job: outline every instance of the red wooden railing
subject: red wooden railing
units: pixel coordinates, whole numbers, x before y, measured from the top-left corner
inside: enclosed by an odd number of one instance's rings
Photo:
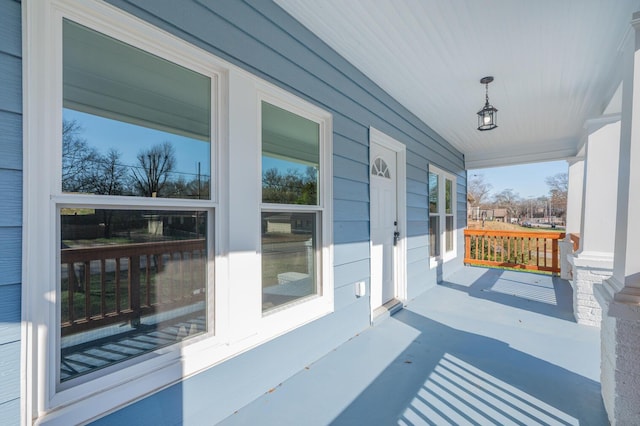
[[[63,336],[119,322],[131,322],[134,326],[138,324],[141,316],[186,306],[205,299],[205,276],[206,248],[204,239],[142,243],[61,249],[62,287],[62,310],[61,332]]]
[[[465,264],[494,266],[560,273],[558,241],[565,237],[565,233],[551,232],[525,232],[490,230],[475,230],[465,229]]]

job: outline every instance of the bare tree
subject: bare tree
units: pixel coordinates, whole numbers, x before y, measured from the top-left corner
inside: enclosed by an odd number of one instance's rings
[[[128,170],[127,166],[121,164],[120,160],[121,154],[116,150],[111,148],[105,156],[100,155],[91,173],[90,186],[93,193],[105,195],[123,195],[127,190],[126,186],[128,174]],[[114,210],[103,209],[102,212],[104,227],[104,238],[111,238],[112,234],[112,226]]]
[[[168,142],[152,146],[147,150],[140,151],[137,156],[138,164],[138,168],[132,169],[133,181],[136,188],[143,196],[151,197],[163,195],[162,191],[167,183],[171,173],[174,169],[176,161],[175,156],[175,152],[172,144]]]
[[[120,163],[121,154],[116,150],[111,148],[105,156],[100,155],[97,159],[95,165],[90,173],[90,185],[93,193],[105,195],[123,195],[126,191],[126,183],[128,175],[128,167]]]
[[[471,177],[468,181],[467,191],[472,197],[474,201],[474,206],[480,206],[484,202],[486,202],[489,195],[492,189],[492,185],[484,181],[484,176],[480,174],[476,174]]]
[[[63,120],[62,137],[62,190],[65,192],[92,192],[90,188],[92,181],[92,177],[95,165],[99,157],[98,151],[94,148],[90,146],[86,140],[80,136],[82,128],[76,120]]]
[[[545,181],[549,188],[550,200],[550,207],[556,215],[564,216],[566,212],[568,189],[568,173],[559,173],[555,175],[547,177]]]

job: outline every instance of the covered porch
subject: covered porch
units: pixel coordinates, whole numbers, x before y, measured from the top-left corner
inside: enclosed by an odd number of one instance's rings
[[[263,396],[223,421],[224,425],[327,424],[582,424],[607,425],[607,417],[600,393],[600,338],[598,328],[577,324],[573,318],[571,288],[567,281],[550,275],[466,266],[438,286],[410,302],[407,307],[379,324],[361,333],[280,385],[265,391]]]
[[[500,1],[485,3],[459,2],[415,4],[388,2],[371,9],[362,2],[331,2],[331,7],[311,7],[302,0],[276,0],[285,9],[419,117],[464,154],[466,170],[564,159],[569,163],[566,234],[558,248],[561,277],[571,284],[571,315],[579,325],[593,327],[594,338],[600,342],[601,365],[594,364],[593,379],[602,381],[602,398],[608,415],[595,423],[636,424],[640,415],[640,222],[640,146],[638,142],[640,127],[640,2],[636,0],[613,2],[600,1],[555,3],[549,2],[512,5]],[[475,309],[450,301],[440,304],[437,298],[455,288],[445,275],[443,285],[425,295],[434,311],[451,303],[449,322]],[[490,131],[474,124],[474,112],[481,108],[480,93],[498,109],[500,119]],[[475,291],[486,286],[474,284],[466,294],[486,296],[472,301],[479,305],[507,297],[493,290]],[[586,353],[569,346],[573,369]],[[412,302],[392,323],[412,314],[416,302]],[[536,340],[536,330],[521,330],[524,339]],[[442,403],[455,412],[467,404]],[[531,383],[540,383],[542,374],[531,373]],[[465,329],[471,341],[477,331]],[[457,276],[467,276],[473,269],[466,269]],[[468,351],[482,357],[470,344]],[[552,334],[562,329],[550,325]],[[487,332],[486,338],[500,338]],[[556,389],[546,390],[552,396]]]

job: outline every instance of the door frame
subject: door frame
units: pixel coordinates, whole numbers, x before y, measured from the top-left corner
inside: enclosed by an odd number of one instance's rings
[[[393,251],[394,273],[394,298],[404,304],[407,298],[407,237],[406,232],[407,228],[406,207],[406,146],[402,143],[382,132],[370,126],[369,131],[370,154],[372,143],[396,152],[396,202],[397,228],[400,235]],[[371,302],[371,290],[369,297],[370,303],[370,316],[372,323],[374,319],[374,308]],[[371,184],[371,167],[374,160],[370,155],[369,162],[369,181]],[[369,243],[370,245],[370,253],[372,253],[372,242],[370,233]],[[372,275],[372,265],[370,261],[370,278]],[[370,219],[372,212],[372,208],[370,203]],[[374,285],[370,279],[370,286]],[[370,187],[370,200],[371,198],[371,185]]]

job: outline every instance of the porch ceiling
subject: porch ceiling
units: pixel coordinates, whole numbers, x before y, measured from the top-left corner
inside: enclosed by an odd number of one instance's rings
[[[632,12],[640,10],[640,0],[550,0],[530,1],[492,0],[479,1],[463,0],[322,0],[274,0],[283,8],[463,153],[468,169],[566,158],[577,154],[585,121],[603,114],[619,112],[620,97],[615,95],[621,80],[622,44],[630,33]],[[480,77],[492,75],[496,79],[489,87],[490,102],[499,110],[497,130],[478,132],[476,112],[484,105],[484,86],[479,83]]]

